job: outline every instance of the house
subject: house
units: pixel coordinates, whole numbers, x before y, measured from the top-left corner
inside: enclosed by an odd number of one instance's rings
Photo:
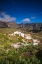
[[[17,44],[12,44],[10,45],[16,49],[21,47],[21,44],[19,43],[15,43]]]
[[[15,34],[13,35],[19,35],[20,37],[21,32],[17,31],[13,33]]]
[[[24,35],[26,34],[22,33],[19,35],[22,36],[24,38],[26,36]]]
[[[32,39],[31,35],[29,34],[25,34],[25,38],[28,39]]]
[[[14,32],[14,35],[16,35],[16,34],[20,36],[24,37],[24,33],[22,33],[18,31]]]
[[[33,39],[33,45],[38,45],[40,42],[38,39]]]

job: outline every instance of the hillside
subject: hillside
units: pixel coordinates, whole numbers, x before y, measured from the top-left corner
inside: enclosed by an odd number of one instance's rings
[[[15,28],[13,27],[17,28],[18,26],[19,25],[14,22],[4,22],[0,21],[0,28],[8,28],[6,27],[11,28]]]
[[[27,24],[21,23],[23,24],[19,24],[19,30],[21,27],[21,30],[30,31],[28,32],[33,31],[34,33],[34,31],[38,32],[36,31],[42,31],[42,23],[25,23]]]
[[[18,24],[14,22],[1,22],[0,20],[0,28],[12,28],[23,31],[30,32],[37,32],[42,31],[42,23],[27,23],[23,24],[25,23]]]
[[[6,22],[9,28],[17,28],[18,26],[18,24],[14,22]]]
[[[6,22],[4,22],[0,21],[0,28],[7,28],[8,26]]]

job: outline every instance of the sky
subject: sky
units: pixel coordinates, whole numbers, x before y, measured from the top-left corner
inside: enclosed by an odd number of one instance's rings
[[[16,23],[20,23],[24,22],[25,24],[25,22],[32,23],[36,23],[37,22],[42,23],[42,0],[0,0],[0,21],[10,22],[11,21],[15,21]]]

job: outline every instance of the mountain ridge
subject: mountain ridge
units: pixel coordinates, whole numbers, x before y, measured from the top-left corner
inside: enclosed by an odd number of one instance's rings
[[[14,28],[27,30],[29,31],[34,30],[42,30],[42,23],[27,23],[23,24],[25,23],[18,24],[14,22],[4,22],[0,21],[0,28]]]

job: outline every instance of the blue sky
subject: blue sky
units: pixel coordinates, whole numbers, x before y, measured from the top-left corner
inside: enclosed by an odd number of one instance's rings
[[[0,20],[9,21],[7,20],[11,21],[14,21],[18,23],[25,22],[33,23],[38,22],[42,22],[42,0],[0,0],[0,8],[2,12],[1,12],[0,16]]]

